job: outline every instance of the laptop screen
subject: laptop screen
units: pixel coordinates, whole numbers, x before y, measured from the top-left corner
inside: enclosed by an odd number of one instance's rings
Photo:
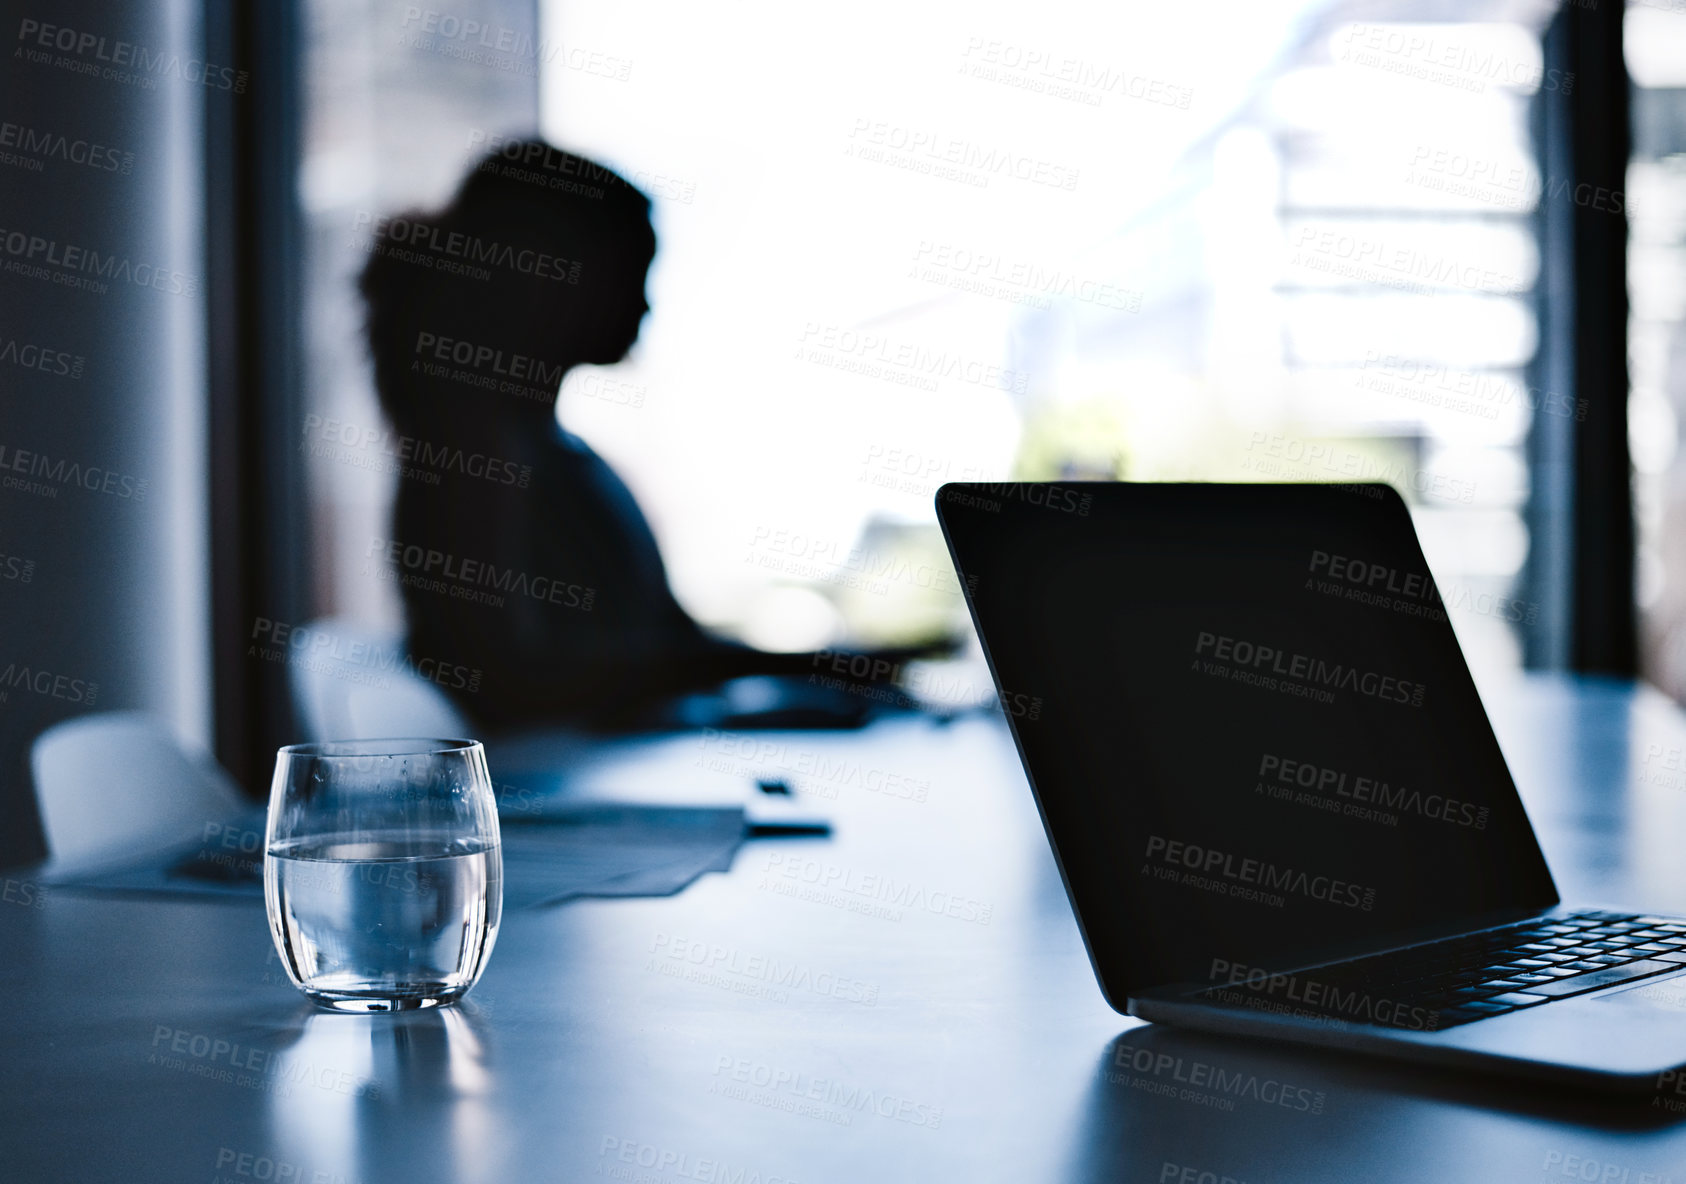
[[[1153,986],[1222,982],[1239,970],[1283,970],[1556,904],[1555,889],[1446,616],[1463,590],[1435,588],[1401,498],[1383,485],[1021,484],[947,484],[937,495],[938,512],[1103,989],[1115,1006]]]

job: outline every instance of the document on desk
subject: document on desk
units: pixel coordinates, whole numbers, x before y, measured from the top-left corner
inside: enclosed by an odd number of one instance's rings
[[[666,896],[676,894],[706,872],[726,871],[748,833],[744,808],[582,803],[527,820],[501,821],[506,910],[555,904],[582,897]],[[261,809],[223,823],[208,824],[200,837],[149,857],[59,880],[55,887],[93,891],[261,899],[264,813]]]
[[[531,822],[504,822],[501,827],[504,865],[504,903],[508,909],[554,904],[580,897],[672,896],[705,873],[727,871],[746,834],[743,808],[614,805],[605,803],[579,807],[562,816]]]

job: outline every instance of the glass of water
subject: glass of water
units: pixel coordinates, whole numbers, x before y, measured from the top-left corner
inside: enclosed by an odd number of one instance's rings
[[[502,858],[495,800],[480,743],[467,740],[397,739],[295,745],[279,749],[270,797],[264,867],[266,904],[271,933],[290,979],[315,1003],[339,1010],[361,1012],[396,1011],[449,1004],[464,995],[479,978],[495,942],[502,906]]]

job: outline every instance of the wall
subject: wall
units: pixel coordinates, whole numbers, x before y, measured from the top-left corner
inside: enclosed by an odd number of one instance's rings
[[[138,709],[154,713],[188,741],[209,744],[204,388],[201,113],[207,90],[236,86],[240,80],[200,61],[197,5],[181,0],[49,3],[0,4],[7,46],[0,113],[0,475],[0,860],[3,867],[42,853],[26,764],[31,739],[54,722],[92,710]]]

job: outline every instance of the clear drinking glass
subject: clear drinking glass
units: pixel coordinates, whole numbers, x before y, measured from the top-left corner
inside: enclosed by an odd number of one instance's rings
[[[280,748],[270,796],[264,869],[268,923],[289,978],[315,1003],[340,1010],[363,1012],[404,1010],[452,1003],[477,982],[493,947],[502,914],[502,859],[495,800],[480,743],[467,740],[396,739],[297,745]]]

